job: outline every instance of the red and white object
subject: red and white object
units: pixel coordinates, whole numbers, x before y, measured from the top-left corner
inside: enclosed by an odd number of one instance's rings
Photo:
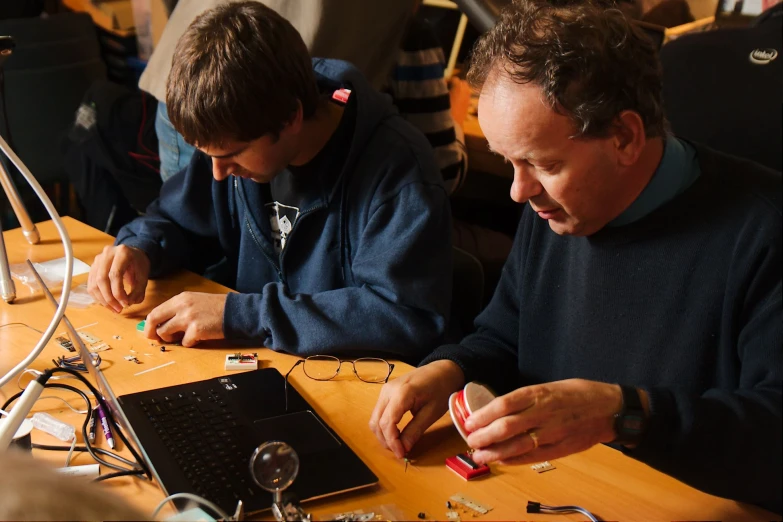
[[[484,464],[480,465],[476,463],[466,454],[459,454],[455,456],[449,457],[445,460],[446,466],[462,478],[466,480],[470,480],[490,473],[490,468]]]
[[[470,382],[461,390],[452,394],[449,399],[449,411],[453,422],[461,436],[466,440],[470,432],[464,428],[464,424],[468,417],[475,411],[486,405],[496,397],[489,389],[482,385],[474,382]]]

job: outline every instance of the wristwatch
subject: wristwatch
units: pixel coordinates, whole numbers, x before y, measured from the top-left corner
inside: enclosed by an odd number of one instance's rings
[[[614,426],[616,437],[614,443],[626,446],[633,446],[639,443],[646,427],[647,420],[640,396],[639,392],[635,387],[623,385],[620,385],[623,402],[621,410],[614,415]]]

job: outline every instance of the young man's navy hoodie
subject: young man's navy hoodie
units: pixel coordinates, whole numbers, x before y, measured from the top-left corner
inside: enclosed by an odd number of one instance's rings
[[[445,332],[450,305],[452,276],[451,223],[449,203],[432,150],[423,135],[398,115],[386,96],[374,91],[354,67],[342,61],[314,59],[313,63],[320,89],[327,92],[341,86],[350,89],[355,120],[350,147],[336,163],[343,167],[310,173],[311,181],[297,184],[300,213],[280,255],[271,241],[269,221],[257,182],[232,176],[220,182],[213,180],[211,160],[198,151],[187,168],[167,181],[146,214],[121,229],[115,243],[141,248],[151,260],[151,277],[160,277],[181,267],[202,268],[222,258],[229,273],[228,284],[240,292],[227,296],[223,328],[226,339],[256,339],[268,347],[302,355],[333,353],[383,353],[409,361],[418,361],[436,347]]]

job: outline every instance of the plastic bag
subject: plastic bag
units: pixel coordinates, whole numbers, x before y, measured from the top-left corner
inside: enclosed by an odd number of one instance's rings
[[[61,286],[65,276],[65,257],[39,263],[33,263],[36,270],[50,291]],[[10,265],[11,276],[16,279],[29,288],[33,294],[42,290],[27,262]],[[77,276],[89,272],[91,266],[78,259],[74,258],[72,275]]]

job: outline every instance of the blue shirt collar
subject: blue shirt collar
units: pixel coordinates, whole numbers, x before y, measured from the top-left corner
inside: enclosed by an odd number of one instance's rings
[[[695,149],[688,143],[673,136],[668,136],[665,142],[664,152],[661,160],[653,176],[641,194],[617,217],[607,225],[612,227],[626,225],[634,222],[644,217],[685,191],[700,176],[701,172]]]

